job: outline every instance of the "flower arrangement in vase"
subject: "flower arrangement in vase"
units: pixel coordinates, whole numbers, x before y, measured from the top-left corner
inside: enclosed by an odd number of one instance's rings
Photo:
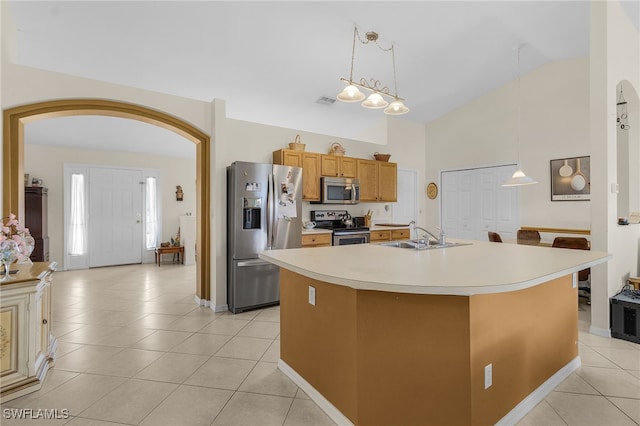
[[[31,263],[29,258],[35,246],[35,241],[29,232],[29,230],[19,223],[15,214],[10,214],[6,222],[3,220],[0,224],[0,262],[4,267],[4,275],[0,281],[5,281],[9,280],[10,266],[13,262],[17,261],[21,263]]]

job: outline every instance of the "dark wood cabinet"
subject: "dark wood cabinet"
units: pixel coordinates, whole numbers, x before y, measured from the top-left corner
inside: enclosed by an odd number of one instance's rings
[[[43,187],[25,187],[25,224],[35,241],[35,247],[30,257],[33,262],[38,262],[49,261],[49,242],[47,226],[48,219],[47,210],[47,199],[48,189]]]

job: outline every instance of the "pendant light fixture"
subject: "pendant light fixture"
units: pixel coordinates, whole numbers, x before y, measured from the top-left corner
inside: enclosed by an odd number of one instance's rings
[[[398,96],[397,91],[397,84],[395,62],[395,51],[393,45],[386,49],[381,47],[378,43],[378,34],[374,32],[366,32],[366,40],[361,40],[357,27],[354,27],[352,50],[351,65],[349,79],[342,78],[339,79],[348,85],[337,95],[337,99],[344,102],[357,102],[365,99],[365,95],[358,89],[363,89],[372,92],[361,104],[363,107],[371,109],[380,109],[385,108],[384,113],[388,115],[400,115],[408,113],[409,109],[403,103],[404,99]],[[355,57],[356,38],[363,45],[371,43],[375,43],[378,48],[384,52],[391,52],[392,59],[394,86],[395,93],[390,93],[390,89],[375,78],[366,79],[362,77],[357,83],[353,79],[353,73]],[[384,97],[391,99],[390,104]]]
[[[520,103],[521,105],[520,86],[520,54],[521,46],[517,46],[517,51],[517,137],[516,142],[518,153],[518,167],[520,164],[520,138],[521,110]],[[501,185],[505,187],[529,185],[539,183],[525,174],[520,167],[519,167],[508,180]]]

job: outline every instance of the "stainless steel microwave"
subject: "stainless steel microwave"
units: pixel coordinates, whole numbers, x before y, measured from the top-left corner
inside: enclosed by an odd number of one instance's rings
[[[358,179],[327,177],[321,177],[321,199],[320,203],[325,204],[358,204],[360,200],[360,183]]]

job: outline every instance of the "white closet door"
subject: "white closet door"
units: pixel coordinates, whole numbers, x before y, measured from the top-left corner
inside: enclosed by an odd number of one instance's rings
[[[520,227],[520,212],[518,192],[517,188],[513,187],[503,187],[498,184],[497,193],[497,201],[496,199],[497,211],[496,232],[500,233],[503,239],[508,239],[517,240],[517,231]],[[496,169],[497,178],[499,183],[506,181],[514,172],[516,168],[514,165],[510,167],[501,167]]]
[[[517,189],[513,187],[502,187],[501,183],[507,179],[515,170],[515,165],[482,168],[441,172],[442,204],[442,225],[448,237],[476,240],[487,240],[487,232],[491,231],[500,233],[503,239],[515,239],[517,230],[520,226],[519,202]]]
[[[498,205],[497,200],[498,197],[496,188],[501,186],[496,174],[493,168],[488,169],[479,169],[475,170],[477,175],[479,214],[479,229],[474,239],[481,240],[487,239],[487,232],[492,231],[497,232]]]
[[[89,266],[94,267],[137,263],[141,263],[142,257],[142,171],[106,168],[90,168],[89,173],[90,178],[89,193],[89,233],[90,237],[89,250]]]
[[[416,170],[404,169],[399,168],[397,175],[397,201],[393,206],[393,214],[392,223],[408,224],[413,220],[418,222],[418,173]]]
[[[459,238],[468,239],[477,239],[477,226],[478,212],[475,176],[472,170],[460,171],[458,182],[458,194],[459,214],[458,218],[459,224]]]

